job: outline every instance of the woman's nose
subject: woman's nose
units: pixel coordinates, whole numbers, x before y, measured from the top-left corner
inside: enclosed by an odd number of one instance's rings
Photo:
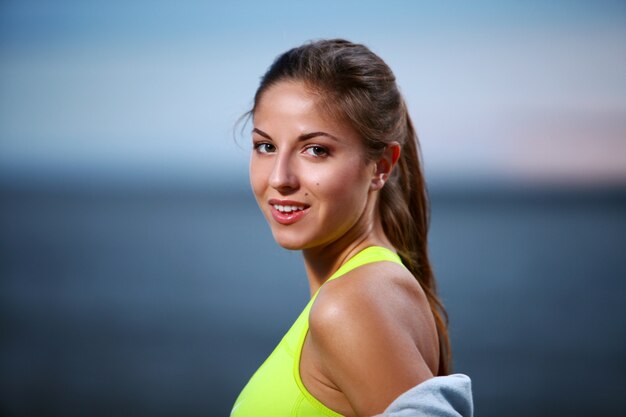
[[[269,185],[273,188],[281,192],[289,192],[297,189],[299,185],[298,180],[293,163],[288,155],[278,155],[275,160],[275,162],[269,181]]]

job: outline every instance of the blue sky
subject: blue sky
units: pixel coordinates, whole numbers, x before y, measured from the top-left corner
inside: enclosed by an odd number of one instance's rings
[[[249,145],[245,134],[239,148],[233,141],[233,126],[239,115],[247,110],[260,76],[278,53],[309,39],[342,37],[368,45],[390,64],[407,99],[420,136],[428,179],[434,182],[482,181],[496,179],[549,182],[626,182],[626,4],[622,2],[534,1],[464,2],[388,1],[245,2],[133,1],[88,2],[84,1],[5,1],[0,4],[0,175],[77,177],[93,176],[115,180],[188,181],[211,182],[216,174],[234,181],[245,180]]]

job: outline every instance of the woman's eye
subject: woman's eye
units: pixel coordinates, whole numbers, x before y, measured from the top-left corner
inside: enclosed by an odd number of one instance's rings
[[[261,143],[254,144],[254,149],[258,152],[264,154],[275,152],[276,149],[275,146],[269,143],[263,143],[265,142]]]
[[[312,145],[314,146],[307,147],[305,151],[310,155],[312,156],[319,157],[324,157],[328,155],[328,153],[327,149],[321,146],[320,146]]]

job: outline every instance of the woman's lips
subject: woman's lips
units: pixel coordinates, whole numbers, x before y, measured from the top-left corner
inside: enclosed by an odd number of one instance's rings
[[[310,206],[296,201],[288,200],[281,200],[273,199],[269,201],[271,209],[271,213],[274,220],[281,224],[286,225],[292,224],[298,221],[308,213]]]

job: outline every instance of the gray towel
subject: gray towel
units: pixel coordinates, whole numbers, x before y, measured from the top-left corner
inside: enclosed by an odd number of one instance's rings
[[[384,412],[374,417],[414,417],[418,416],[431,417],[473,417],[473,403],[470,378],[462,374],[454,374],[448,376],[434,377],[410,389],[394,400]]]

